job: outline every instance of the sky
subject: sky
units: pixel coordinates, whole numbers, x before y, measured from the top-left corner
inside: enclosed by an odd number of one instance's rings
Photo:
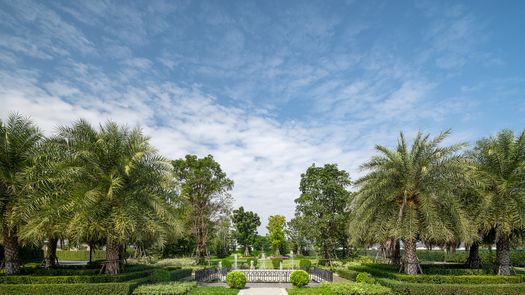
[[[53,134],[57,126],[71,123],[80,118],[99,124],[109,119],[133,127],[141,127],[164,156],[175,160],[189,153],[201,156],[212,154],[235,184],[232,194],[235,207],[242,206],[259,214],[262,222],[260,232],[264,232],[268,216],[278,214],[293,217],[301,173],[313,164],[336,163],[355,180],[364,174],[358,167],[373,155],[375,144],[394,146],[401,130],[411,138],[419,131],[435,134],[450,128],[453,133],[448,142],[467,142],[472,146],[478,138],[493,135],[504,127],[519,132],[525,127],[525,1],[252,1],[50,1],[0,0],[0,118],[5,119],[12,111],[29,116],[48,134]]]

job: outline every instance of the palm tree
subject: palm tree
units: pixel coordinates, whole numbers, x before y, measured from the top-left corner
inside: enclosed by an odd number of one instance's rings
[[[123,244],[147,236],[156,238],[161,245],[165,242],[170,226],[174,224],[174,218],[168,200],[167,190],[170,179],[171,166],[149,143],[149,139],[143,135],[140,129],[129,129],[110,122],[100,126],[100,130],[95,129],[85,121],[81,120],[70,127],[61,127],[58,134],[63,138],[64,147],[72,153],[71,166],[78,169],[71,192],[72,196],[70,207],[75,208],[67,230],[72,237],[80,240],[106,240],[106,262],[105,273],[114,274],[120,272],[123,252]]]
[[[417,134],[411,147],[407,146],[403,133],[401,133],[396,150],[377,145],[376,150],[380,153],[361,167],[370,173],[355,182],[359,189],[353,198],[351,205],[353,213],[351,218],[350,231],[354,241],[362,239],[359,234],[364,231],[367,237],[377,236],[376,242],[384,243],[388,240],[394,241],[399,239],[403,242],[405,251],[403,262],[404,271],[409,274],[417,274],[419,265],[416,253],[416,244],[418,240],[427,241],[454,241],[459,236],[468,236],[469,227],[456,194],[457,184],[462,182],[465,169],[465,158],[458,154],[465,144],[441,146],[442,141],[450,134],[447,130],[431,140],[428,135]]]
[[[504,275],[510,274],[510,243],[513,233],[525,230],[525,129],[517,138],[511,130],[503,130],[494,137],[486,138],[478,141],[471,155],[476,164],[474,172],[479,185],[479,192],[482,196],[483,204],[480,216],[482,215],[481,228],[486,232],[495,231],[496,248],[496,273]]]
[[[5,123],[0,120],[0,203],[1,223],[0,227],[3,235],[3,244],[5,248],[5,264],[6,274],[10,275],[18,273],[20,269],[20,259],[18,251],[19,242],[18,235],[18,227],[20,223],[19,213],[20,203],[25,198],[26,186],[23,179],[19,176],[24,170],[33,165],[33,159],[35,152],[43,137],[40,131],[29,119],[17,114],[10,114]]]

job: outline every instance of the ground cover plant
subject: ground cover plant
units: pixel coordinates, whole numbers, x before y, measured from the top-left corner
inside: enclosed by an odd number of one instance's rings
[[[186,282],[182,283],[174,282],[167,283],[157,284],[152,284],[142,285],[138,287],[133,291],[133,295],[182,295],[186,294],[196,286],[196,282]]]

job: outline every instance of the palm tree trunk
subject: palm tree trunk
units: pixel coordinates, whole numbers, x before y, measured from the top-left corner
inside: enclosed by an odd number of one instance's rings
[[[110,239],[109,238],[106,244],[106,260],[107,260],[106,264],[105,273],[108,274],[118,274],[120,271],[120,252],[121,248],[119,243]]]
[[[49,238],[48,241],[46,258],[45,263],[45,268],[53,268],[56,266],[57,262],[57,255],[56,253],[57,249],[58,239],[54,238]]]
[[[411,274],[415,275],[418,274],[418,263],[416,249],[416,239],[411,238],[413,239],[407,239],[403,241],[404,243],[404,260],[403,262],[404,266],[404,270],[406,274]]]
[[[5,267],[5,275],[12,275],[20,273],[20,267],[21,263],[19,255],[18,242],[18,238],[15,230],[8,230],[4,225],[3,237],[4,245]]]
[[[470,269],[475,269],[480,268],[481,264],[481,260],[479,254],[479,242],[475,242],[470,246],[469,251],[469,256],[467,260],[467,264]]]
[[[499,275],[510,275],[510,240],[508,235],[499,235],[497,239],[496,246],[496,268],[497,266],[496,273]]]
[[[393,265],[400,265],[401,261],[401,257],[400,240],[398,239],[396,239],[394,243],[393,251],[391,255],[392,255],[391,260]]]

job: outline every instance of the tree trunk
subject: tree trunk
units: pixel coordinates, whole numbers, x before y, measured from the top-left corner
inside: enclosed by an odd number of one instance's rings
[[[275,249],[275,254],[276,256],[280,256],[280,251],[279,246],[276,246]]]
[[[46,257],[45,264],[45,268],[52,268],[56,267],[58,258],[57,260],[56,250],[57,252],[58,239],[54,238],[49,238],[48,241]]]
[[[392,259],[391,257],[392,264],[396,265],[400,265],[401,263],[401,256],[400,241],[398,238],[396,241],[395,239],[392,255]]]
[[[118,274],[120,271],[121,262],[120,261],[120,254],[121,248],[119,243],[110,239],[109,238],[106,244],[106,261],[107,259],[105,270],[105,274]]]
[[[467,264],[469,268],[474,269],[480,268],[481,264],[481,260],[479,254],[479,242],[475,242],[470,246],[469,251],[469,256],[467,260]]]
[[[250,246],[246,245],[244,247],[244,256],[247,257],[250,255],[249,247]]]
[[[496,273],[499,275],[510,275],[510,240],[508,235],[499,235],[497,239],[496,246],[497,247],[496,252],[496,268],[497,266]]]
[[[406,274],[410,274],[414,275],[418,274],[418,263],[416,249],[416,242],[418,242],[414,239],[407,239],[403,241],[404,243],[404,260],[403,262],[404,266],[404,270]]]
[[[89,247],[89,263],[92,263],[92,257],[93,247],[93,243],[88,243]]]
[[[5,267],[5,275],[12,275],[20,273],[20,267],[21,263],[19,255],[18,242],[18,238],[15,230],[8,230],[4,225],[3,237],[4,245]]]

